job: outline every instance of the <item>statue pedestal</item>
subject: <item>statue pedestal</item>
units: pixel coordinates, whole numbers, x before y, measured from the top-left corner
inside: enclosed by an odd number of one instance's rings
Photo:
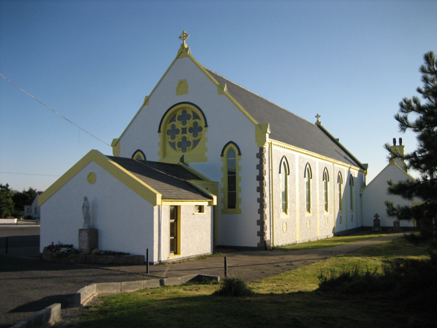
[[[79,229],[79,252],[85,254],[90,254],[94,249],[98,248],[98,230],[93,228],[85,228],[83,229]]]

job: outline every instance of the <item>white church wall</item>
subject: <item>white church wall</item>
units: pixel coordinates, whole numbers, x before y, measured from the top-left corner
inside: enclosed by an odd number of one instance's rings
[[[318,181],[317,163],[316,159],[306,155],[299,154],[297,161],[298,174],[297,175],[297,184],[299,187],[298,192],[299,196],[299,233],[298,242],[303,242],[313,240],[317,240],[317,179]],[[312,175],[310,192],[311,192],[310,212],[307,211],[306,204],[306,190],[304,173],[305,175],[305,168],[308,163],[311,168]]]
[[[327,161],[319,160],[317,169],[318,177],[317,175],[318,195],[318,212],[319,220],[318,218],[319,225],[318,238],[321,239],[333,236],[334,231],[335,217],[335,184],[333,164]],[[328,209],[326,212],[325,206],[324,183],[324,174],[326,168],[328,176]]]
[[[336,189],[335,166],[333,163],[304,154],[299,153],[284,147],[273,146],[273,190],[274,240],[274,245],[285,245],[300,242],[325,238],[333,236],[336,216],[338,212],[338,204],[336,207],[335,195]],[[287,214],[281,212],[281,184],[279,172],[280,163],[284,155],[287,159],[290,170],[290,174],[288,178],[288,210]],[[311,211],[307,212],[306,205],[305,168],[308,163],[312,170],[311,189]],[[324,189],[323,174],[326,167],[329,176],[328,193],[328,211],[325,211],[324,198]]]
[[[179,243],[180,248],[179,253],[175,256],[170,255],[170,205],[163,205],[161,215],[161,232],[159,228],[159,215],[155,216],[155,221],[158,227],[155,231],[156,238],[159,239],[159,233],[161,233],[161,243],[155,241],[156,253],[154,258],[154,262],[163,261],[167,261],[171,259],[181,259],[194,256],[211,253],[213,248],[213,227],[212,206],[204,206],[204,213],[195,213],[195,205],[185,205],[179,206],[180,212],[180,221],[178,238],[180,238]],[[159,256],[159,248],[161,248],[161,256]],[[157,210],[159,211],[158,205]]]
[[[335,182],[336,186],[335,188],[336,202],[336,214],[335,231],[336,233],[344,231],[348,229],[348,207],[347,209],[348,201],[348,196],[347,192],[348,184],[348,174],[349,170],[344,166],[334,165]],[[341,173],[343,183],[341,185],[341,200],[339,200],[339,196],[338,189],[339,188],[338,181],[339,173]],[[339,204],[341,201],[341,209]]]
[[[410,179],[401,169],[394,165],[387,165],[376,178],[369,183],[362,193],[363,204],[366,204],[363,208],[363,225],[367,227],[373,226],[374,215],[379,214],[380,225],[383,227],[393,227],[393,221],[396,219],[389,218],[386,213],[386,207],[384,203],[387,200],[393,202],[395,206],[398,205],[410,205],[414,202],[420,202],[419,198],[412,201],[405,200],[398,196],[388,195],[387,190],[388,186],[386,181],[391,180],[395,182]],[[400,225],[403,227],[414,227],[413,221],[400,221]]]
[[[335,232],[342,232],[361,227],[361,201],[359,191],[364,186],[364,175],[356,169],[305,154],[299,153],[284,146],[273,145],[273,193],[272,197],[273,203],[274,245],[284,245],[332,237]],[[279,169],[282,156],[286,157],[290,168],[288,196],[288,210],[287,214],[281,212],[281,185]],[[305,166],[309,164],[312,172],[311,187],[311,209],[309,213],[306,208]],[[323,175],[326,168],[329,177],[328,188],[328,211],[325,210],[324,181]],[[339,207],[338,176],[340,171],[343,181],[342,186],[342,212]],[[354,177],[353,196],[353,211],[350,205],[350,195],[349,178],[350,174]]]
[[[274,246],[285,245],[291,244],[296,242],[298,233],[297,231],[298,227],[296,221],[298,205],[296,201],[298,187],[296,189],[296,174],[297,170],[296,163],[297,154],[290,150],[280,147],[273,147],[273,148],[272,175],[273,181],[272,179],[273,192],[271,195],[271,201],[273,204],[273,212]],[[279,173],[281,162],[284,156],[286,157],[289,166],[288,185],[288,195],[287,200],[288,209],[287,213],[282,213],[281,182],[281,177]]]
[[[195,213],[195,205],[190,205],[188,206],[181,206],[181,256],[192,256],[211,253],[213,249],[213,233],[212,206],[204,206],[204,213]]]
[[[145,255],[147,247],[153,259],[153,206],[138,195],[95,163],[91,162],[47,200],[41,207],[42,216],[40,233],[41,239],[40,245],[41,250],[52,242],[56,243],[73,244],[77,249],[78,245],[78,231],[83,225],[82,207],[83,197],[87,196],[91,206],[91,215],[93,224],[98,231],[98,249],[126,252],[135,255]],[[88,184],[87,175],[93,171],[96,175],[96,180],[94,184]]]
[[[224,95],[218,95],[217,87],[188,57],[177,60],[158,85],[149,99],[149,104],[142,109],[125,132],[120,141],[122,152],[130,156],[139,148],[145,153],[147,160],[158,161],[159,141],[158,132],[159,124],[166,111],[176,103],[189,102],[198,106],[204,113],[209,129],[203,138],[207,137],[206,152],[208,162],[188,163],[192,167],[212,180],[220,182],[218,199],[219,213],[219,244],[237,246],[251,246],[256,247],[258,241],[257,232],[259,228],[256,224],[258,214],[257,209],[253,205],[259,195],[256,191],[257,184],[256,177],[257,173],[255,161],[258,150],[255,140],[255,127],[239,109]],[[220,213],[222,207],[221,198],[222,161],[220,155],[223,148],[228,141],[233,141],[240,147],[242,154],[240,163],[241,215],[225,214]],[[177,82],[182,79],[186,79],[189,87],[188,94],[176,96],[176,90]]]

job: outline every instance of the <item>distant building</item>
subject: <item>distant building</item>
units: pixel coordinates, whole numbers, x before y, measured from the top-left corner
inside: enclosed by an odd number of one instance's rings
[[[44,192],[38,192],[37,194],[28,205],[24,205],[24,217],[29,217],[29,216],[35,219],[40,219],[40,207],[38,204],[38,200],[39,196]]]
[[[363,227],[372,227],[374,218],[376,214],[379,216],[380,224],[382,228],[393,228],[393,223],[395,219],[388,217],[386,213],[386,207],[384,203],[387,200],[392,202],[396,205],[404,206],[405,205],[411,206],[420,204],[421,200],[416,198],[411,201],[406,200],[398,196],[387,194],[388,185],[386,181],[391,180],[394,182],[405,180],[416,180],[408,173],[406,163],[398,158],[396,159],[391,159],[389,163],[362,191],[362,201],[365,206],[363,206]],[[399,145],[396,145],[396,139],[394,139],[392,149],[403,155],[405,151],[405,147],[402,143],[402,139],[399,139]],[[415,221],[410,221],[400,220],[400,226],[411,228],[415,227]]]

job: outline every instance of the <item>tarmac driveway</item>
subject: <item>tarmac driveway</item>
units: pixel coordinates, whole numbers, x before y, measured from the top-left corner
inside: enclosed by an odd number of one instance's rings
[[[61,303],[63,309],[70,307],[69,300],[73,293],[84,287],[93,283],[104,282],[115,282],[141,280],[162,277],[172,277],[193,274],[206,274],[224,276],[224,255],[228,261],[228,275],[238,275],[246,281],[250,281],[263,278],[303,266],[366,246],[398,238],[404,234],[396,234],[324,249],[293,251],[257,251],[231,252],[227,250],[222,250],[222,256],[215,256],[200,260],[187,261],[182,263],[150,266],[150,275],[146,275],[146,266],[93,266],[58,264],[43,262],[39,259],[39,242],[35,245],[35,237],[40,232],[30,227],[26,236],[26,229],[20,228],[20,231],[12,229],[12,235],[19,236],[20,243],[11,243],[9,254],[5,255],[4,243],[1,239],[6,235],[4,227],[0,227],[0,270],[0,328],[9,327],[54,303]]]

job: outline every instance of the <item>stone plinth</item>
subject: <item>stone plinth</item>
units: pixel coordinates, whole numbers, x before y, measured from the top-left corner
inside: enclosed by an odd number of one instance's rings
[[[98,248],[98,229],[88,228],[86,229],[79,229],[79,252],[85,254],[90,254],[94,249]]]

